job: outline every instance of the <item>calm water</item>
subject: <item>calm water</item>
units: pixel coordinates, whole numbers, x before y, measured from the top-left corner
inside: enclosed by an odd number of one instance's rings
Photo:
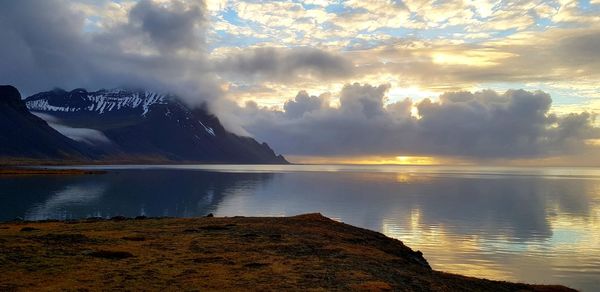
[[[546,168],[540,169],[514,168],[431,167],[306,165],[302,166],[177,166],[165,167],[133,166],[102,166],[112,170],[106,175],[0,178],[0,220],[9,220],[19,216],[30,220],[52,218],[62,219],[95,216],[201,216],[211,212],[219,216],[283,216],[314,212],[354,225],[378,231],[401,240],[414,249],[421,250],[434,269],[495,279],[541,283],[559,283],[587,291],[600,291],[600,169],[580,168]]]

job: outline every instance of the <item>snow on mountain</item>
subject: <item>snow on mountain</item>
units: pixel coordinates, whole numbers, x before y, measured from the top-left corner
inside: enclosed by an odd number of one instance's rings
[[[26,102],[27,107],[32,111],[55,112],[77,112],[81,111],[96,112],[100,114],[107,112],[116,111],[124,109],[141,109],[141,115],[146,115],[153,104],[166,104],[171,96],[148,91],[133,91],[120,89],[106,90],[101,90],[94,92],[88,92],[80,88],[69,93],[67,99],[58,101],[55,97],[56,91],[44,92],[30,97]]]
[[[186,120],[192,119],[192,115],[191,110],[176,100],[174,96],[149,91],[117,89],[105,90],[101,90],[93,92],[89,92],[83,89],[77,89],[70,92],[59,90],[40,93],[27,98],[25,102],[28,109],[33,112],[40,112],[48,114],[59,114],[79,113],[83,112],[101,115],[109,113],[114,114],[126,111],[134,111],[144,118],[156,105],[167,105],[176,106],[180,113],[184,115]],[[216,134],[213,128],[204,124],[201,120],[199,123],[208,134],[215,136]],[[171,117],[171,110],[166,108],[164,115],[169,118]]]

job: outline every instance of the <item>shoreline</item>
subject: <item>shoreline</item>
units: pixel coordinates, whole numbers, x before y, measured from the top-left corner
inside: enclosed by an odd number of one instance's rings
[[[104,170],[93,170],[75,169],[77,168],[69,169],[53,169],[41,167],[40,168],[34,167],[28,166],[30,167],[25,166],[21,167],[13,166],[8,167],[4,166],[0,166],[0,177],[23,176],[43,176],[66,175],[92,175],[105,174],[108,172]]]
[[[110,219],[94,218],[66,221],[47,220],[43,221],[0,222],[0,290],[59,289],[124,289],[229,290],[299,290],[408,291],[415,290],[440,291],[576,291],[560,285],[534,285],[474,278],[432,270],[422,253],[411,249],[398,240],[389,238],[382,234],[335,221],[318,214],[307,214],[291,217],[267,217],[127,218],[119,216]]]
[[[204,161],[182,160],[154,159],[137,158],[111,159],[100,159],[96,160],[92,159],[87,160],[69,159],[36,159],[20,158],[0,157],[0,168],[7,167],[27,167],[50,166],[74,166],[72,167],[91,165],[97,166],[108,165],[195,165],[199,164],[216,165],[224,164],[239,165],[294,165],[294,163],[286,162],[288,163],[235,163],[219,161]]]

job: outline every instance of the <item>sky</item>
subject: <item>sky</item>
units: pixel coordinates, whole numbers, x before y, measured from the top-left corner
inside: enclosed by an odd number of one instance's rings
[[[387,163],[412,164],[460,163],[546,165],[600,165],[600,124],[596,119],[600,104],[600,1],[398,1],[310,1],[72,0],[0,0],[0,82],[17,86],[24,96],[51,89],[138,87],[177,94],[192,106],[206,102],[230,131],[265,141],[293,162]]]

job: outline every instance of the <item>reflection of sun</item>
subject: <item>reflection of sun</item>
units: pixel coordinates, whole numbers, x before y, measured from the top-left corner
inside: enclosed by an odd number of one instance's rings
[[[396,181],[400,183],[410,183],[412,180],[412,176],[411,174],[403,173],[398,173],[396,177]]]

